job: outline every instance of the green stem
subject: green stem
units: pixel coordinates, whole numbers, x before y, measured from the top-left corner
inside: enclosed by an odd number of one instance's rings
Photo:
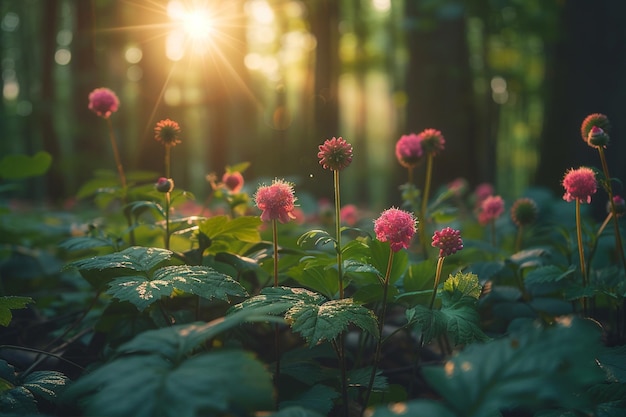
[[[429,304],[429,310],[433,309],[434,304],[441,275],[443,265],[445,257],[439,257],[438,260],[436,269],[436,273],[433,290]]]
[[[376,348],[372,369],[364,403],[363,406],[363,410],[365,410],[369,401],[373,387],[380,359],[382,349],[383,331],[387,305],[387,297],[390,277],[393,261],[394,251],[390,249],[388,263],[383,284],[383,295],[381,311],[379,318],[379,333]]]
[[[278,263],[279,259],[278,248],[278,235],[277,220],[272,218],[273,253],[274,261],[273,269],[274,279],[274,288],[278,287]],[[280,341],[279,326],[277,322],[274,327],[275,361],[275,368],[274,381],[277,388],[280,375]],[[278,409],[279,401],[279,396],[277,393],[276,398],[276,409]]]
[[[582,226],[580,208],[580,200],[576,198],[576,220],[577,236],[577,240],[580,262],[580,268],[581,270],[583,287],[586,287],[588,283],[587,281],[587,277],[582,236]],[[587,301],[585,295],[582,299],[583,314],[586,318],[587,314]]]
[[[598,149],[606,181],[606,185],[611,209],[611,213],[613,213],[613,220],[615,232],[615,238],[617,249],[619,253],[623,268],[626,272],[626,258],[624,253],[620,230],[618,217],[616,214],[616,210],[615,203],[613,197],[614,197],[612,189],[611,178],[609,174],[608,167],[605,156],[604,148],[598,146]]]
[[[170,168],[170,151],[171,147],[169,145],[165,145],[165,157],[164,161],[165,167],[165,177],[169,179],[171,174],[170,173],[171,169]]]
[[[106,118],[109,131],[109,136],[116,164],[121,185],[124,191],[124,196],[126,192],[126,179],[119,152],[112,124],[110,118]]]
[[[496,234],[495,223],[495,219],[493,219],[489,221],[491,222],[490,223],[491,239],[492,245],[495,249],[496,246]]]
[[[165,249],[169,250],[170,242],[170,220],[169,218],[170,212],[171,194],[172,193],[168,192],[165,195],[165,236],[164,243]]]
[[[515,245],[515,251],[518,252],[520,251],[521,247],[522,240],[523,234],[523,226],[519,226],[518,228]]]
[[[428,154],[427,159],[426,172],[425,183],[422,198],[422,202],[419,219],[422,223],[422,225],[419,229],[420,233],[420,238],[422,245],[424,257],[426,260],[428,257],[427,228],[427,217],[426,219],[430,189],[432,173],[433,158],[433,154]]]
[[[408,172],[408,182],[409,184],[413,184],[413,174],[414,168],[415,167],[411,166],[407,168]]]
[[[345,297],[344,293],[344,289],[342,265],[341,231],[341,215],[340,210],[341,206],[340,199],[340,195],[339,170],[333,170],[334,189],[335,209],[336,242],[337,262],[338,273],[339,293],[339,298],[342,299]]]

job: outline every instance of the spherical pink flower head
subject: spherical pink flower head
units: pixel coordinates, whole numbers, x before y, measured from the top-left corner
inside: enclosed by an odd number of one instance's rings
[[[591,197],[597,190],[597,182],[594,171],[592,169],[585,167],[579,167],[581,168],[568,170],[563,179],[562,184],[565,190],[565,194],[563,195],[563,199],[569,202],[577,200],[582,203],[591,203]]]
[[[433,129],[426,129],[418,135],[420,139],[421,147],[424,153],[434,156],[439,152],[444,150],[445,146],[445,140],[442,134],[439,130]]]
[[[244,180],[243,175],[239,172],[225,172],[222,178],[222,181],[226,188],[232,193],[238,193],[242,189],[244,184]]]
[[[465,194],[468,189],[468,183],[466,179],[461,177],[459,177],[449,183],[448,184],[448,189],[457,197],[461,197]]]
[[[321,145],[318,146],[319,150],[318,154],[319,162],[323,167],[325,169],[340,171],[349,166],[352,160],[353,154],[352,145],[346,141],[341,137],[337,138],[333,137],[332,139],[328,139]]]
[[[396,144],[395,152],[398,162],[404,167],[411,168],[416,166],[422,157],[423,152],[419,136],[416,134],[412,133],[407,135],[402,135]]]
[[[474,192],[475,197],[477,206],[478,206],[488,197],[493,195],[495,191],[493,185],[485,182],[478,185]]]
[[[357,223],[359,219],[359,215],[358,210],[356,206],[352,204],[344,205],[340,210],[340,214],[341,222],[349,226],[353,226]]]
[[[478,221],[483,225],[484,225],[498,218],[504,211],[504,200],[499,196],[489,196],[483,200],[480,207],[480,211]]]
[[[432,246],[440,249],[439,257],[445,257],[453,254],[463,249],[463,244],[459,230],[457,230],[447,227],[439,231],[435,231],[432,238]]]
[[[293,185],[282,180],[275,179],[270,186],[263,186],[259,187],[255,195],[255,201],[258,208],[262,210],[261,219],[263,221],[278,220],[282,223],[286,223],[295,218],[294,212],[296,198],[294,193]]]
[[[88,108],[99,116],[108,119],[112,113],[117,111],[120,103],[118,98],[114,92],[107,88],[96,88],[88,96],[89,101]]]
[[[403,248],[408,248],[411,240],[417,229],[417,221],[411,213],[395,208],[391,208],[382,212],[379,218],[374,221],[374,231],[378,240],[382,242],[389,241],[392,251],[397,252]]]

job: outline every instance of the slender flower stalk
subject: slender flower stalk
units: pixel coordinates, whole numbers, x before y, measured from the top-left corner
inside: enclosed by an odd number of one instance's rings
[[[272,225],[274,273],[274,287],[278,287],[278,266],[279,258],[278,235],[277,222],[286,223],[295,218],[294,214],[296,198],[294,194],[293,184],[281,180],[275,179],[270,186],[260,186],[254,196],[257,207],[262,211],[261,220],[265,222],[270,221]],[[274,379],[277,384],[280,377],[280,347],[279,328],[277,323],[275,329],[275,353],[276,363]],[[279,399],[277,395],[276,401],[278,406]]]
[[[422,219],[423,225],[420,229],[420,238],[422,245],[424,257],[428,258],[428,247],[426,235],[427,231],[426,224],[429,218],[427,212],[432,179],[433,159],[439,152],[444,150],[445,140],[440,131],[435,129],[426,129],[418,135],[423,152],[427,155],[426,164],[426,169],[424,187],[423,191],[421,209],[420,208],[419,218]]]
[[[381,310],[379,318],[379,336],[377,342],[372,371],[365,398],[364,405],[366,407],[370,397],[380,359],[382,345],[383,331],[386,313],[389,282],[393,264],[394,253],[409,247],[411,240],[417,231],[417,221],[413,214],[393,207],[382,212],[379,218],[374,221],[374,231],[378,240],[382,242],[389,242],[390,246],[390,252],[384,279],[382,280],[383,290],[383,296]]]
[[[343,299],[345,295],[343,276],[343,267],[341,237],[341,209],[339,172],[351,164],[353,156],[353,146],[341,137],[338,138],[334,137],[327,140],[322,144],[318,146],[318,153],[319,163],[325,169],[329,169],[333,171],[333,181],[335,208],[335,246],[337,263],[339,298]],[[347,369],[345,355],[345,345],[344,334],[340,334],[337,339],[337,351],[341,373],[342,387],[342,397],[345,415],[348,416],[349,412],[348,405],[348,392]]]
[[[588,278],[585,260],[582,233],[582,226],[580,205],[584,203],[590,203],[592,195],[596,193],[597,189],[597,182],[594,171],[586,167],[581,167],[575,170],[571,169],[567,171],[562,181],[565,192],[563,199],[569,202],[576,201],[576,218],[577,240],[583,288],[588,286]],[[583,309],[583,315],[587,316],[587,302],[586,297],[582,297],[581,302]]]
[[[170,218],[171,196],[171,192],[174,188],[174,182],[171,178],[160,177],[154,187],[160,192],[165,194],[164,214],[165,220],[165,228],[164,247],[169,250],[170,242]]]

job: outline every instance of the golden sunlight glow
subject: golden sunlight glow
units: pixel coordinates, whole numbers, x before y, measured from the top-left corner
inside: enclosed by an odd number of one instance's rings
[[[201,54],[207,53],[211,45],[214,28],[214,22],[210,10],[206,8],[189,8],[189,6],[181,1],[173,0],[168,3],[167,9],[167,13],[174,24],[174,28],[170,33],[167,40],[166,51],[168,58],[176,62],[181,59],[185,48],[189,47],[194,53]]]

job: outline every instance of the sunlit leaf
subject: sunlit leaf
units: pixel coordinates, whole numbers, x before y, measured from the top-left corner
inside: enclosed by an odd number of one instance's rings
[[[60,372],[54,371],[34,371],[26,376],[21,385],[38,397],[44,398],[50,401],[54,401],[58,398],[58,394],[69,384],[69,378]]]
[[[0,178],[7,179],[20,179],[43,175],[47,172],[52,162],[52,156],[47,152],[41,151],[32,156],[20,154],[15,154],[4,156],[0,161]]]
[[[25,415],[37,413],[37,399],[44,399],[52,402],[56,401],[60,393],[66,386],[68,382],[68,378],[60,372],[54,371],[35,371],[26,376],[22,379],[19,374],[16,373],[14,368],[5,361],[0,359],[0,414],[5,413],[15,413],[12,415]]]
[[[580,394],[588,387],[603,380],[603,373],[596,363],[595,357],[600,345],[600,330],[589,322],[569,317],[549,328],[543,328],[533,323],[518,326],[509,336],[483,344],[473,344],[451,359],[442,367],[426,366],[422,371],[430,384],[459,415],[470,417],[497,415],[499,411],[519,407],[532,410],[545,405],[560,405],[570,407],[585,404],[588,398]]]
[[[245,297],[247,293],[239,283],[228,276],[204,266],[177,265],[158,268],[150,278],[143,276],[127,276],[119,277],[113,280],[107,293],[122,301],[129,301],[142,311],[163,296],[170,296],[174,290],[179,290],[190,294],[194,294],[207,299],[215,298],[227,301],[229,296]]]
[[[59,247],[71,252],[76,251],[94,249],[108,247],[114,248],[114,243],[109,239],[99,237],[83,236],[76,237],[70,238],[60,243]]]
[[[301,285],[312,290],[318,291],[328,298],[333,298],[339,290],[339,281],[335,258],[328,258],[323,256],[304,258],[296,265],[289,269],[288,274]]]
[[[140,272],[147,272],[172,258],[173,252],[165,249],[134,246],[136,247],[130,247],[120,252],[100,256],[96,256],[72,262],[69,266],[77,268],[79,271],[88,270],[97,270],[99,271],[111,269],[125,269]]]
[[[450,297],[458,300],[464,297],[473,298],[477,300],[480,296],[482,288],[479,282],[477,275],[470,273],[458,273],[450,276],[444,283],[443,287],[443,291],[448,293]]]
[[[311,346],[325,340],[331,340],[347,329],[349,324],[353,324],[374,336],[378,335],[377,319],[373,312],[362,305],[354,303],[353,299],[330,300],[320,305],[299,303],[290,308],[285,315],[285,319],[290,323],[294,331],[300,333]]]
[[[25,308],[29,304],[34,302],[33,298],[28,297],[10,296],[0,297],[0,325],[5,327],[9,325],[12,318],[12,314],[11,310]]]

